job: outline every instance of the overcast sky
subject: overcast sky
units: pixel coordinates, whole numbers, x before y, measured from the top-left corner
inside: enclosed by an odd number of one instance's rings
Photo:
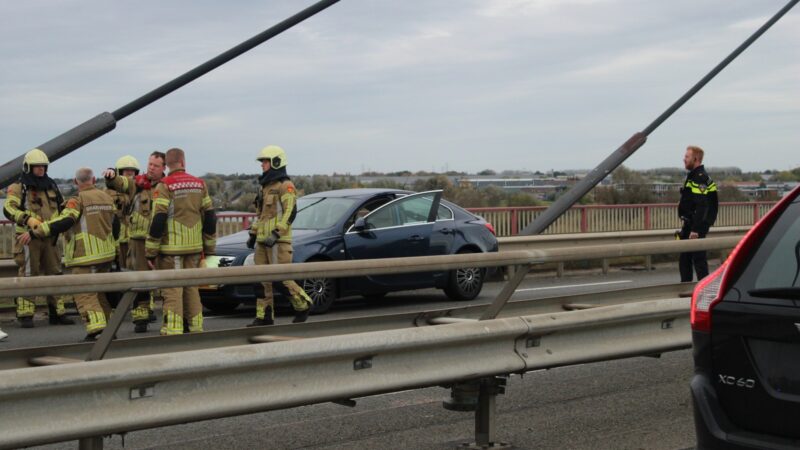
[[[52,165],[52,176],[71,176],[77,166],[107,167],[124,154],[133,154],[143,164],[149,152],[178,146],[187,150],[190,173],[254,173],[260,170],[254,156],[266,144],[278,144],[287,149],[290,173],[301,174],[363,171],[520,169],[537,170],[591,168],[655,118],[785,4],[785,0],[413,0],[343,0],[331,8],[118,123],[117,129]],[[4,162],[98,114],[114,110],[313,3],[299,0],[239,1],[9,1],[0,1],[0,146]],[[800,167],[800,9],[794,9],[651,136],[646,144],[624,164],[637,169],[680,165],[684,147],[693,143],[706,148],[708,166],[738,166],[746,170]]]

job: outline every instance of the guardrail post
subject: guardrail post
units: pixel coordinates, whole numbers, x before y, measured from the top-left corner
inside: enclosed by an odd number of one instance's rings
[[[498,377],[489,377],[476,380],[472,380],[451,386],[451,396],[442,403],[445,409],[456,411],[475,411],[475,442],[462,444],[457,448],[470,450],[503,449],[513,448],[510,444],[503,442],[495,442],[496,396],[505,393],[506,379]]]
[[[609,261],[607,258],[603,258],[602,261],[602,273],[605,275],[607,275],[609,271]]]
[[[83,438],[79,440],[79,450],[103,450],[103,436],[100,437]]]
[[[653,270],[652,257],[652,255],[647,255],[645,258],[645,267],[647,272],[649,272]]]
[[[557,278],[561,278],[564,276],[565,268],[565,264],[564,262],[561,262],[557,263],[557,275],[556,273]]]
[[[119,328],[134,300],[138,292],[149,292],[153,289],[140,289],[136,288],[125,292],[120,300],[107,325],[103,331],[87,357],[86,361],[93,361],[102,359],[107,351]],[[102,448],[102,438],[101,438],[99,448]]]
[[[508,281],[503,287],[501,291],[489,307],[484,312],[478,320],[488,320],[495,319],[513,294],[530,269],[530,265],[526,264],[525,265],[515,266],[515,272],[512,277],[510,276]]]

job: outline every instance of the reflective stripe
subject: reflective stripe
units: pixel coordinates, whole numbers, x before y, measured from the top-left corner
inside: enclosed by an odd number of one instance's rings
[[[178,315],[171,311],[167,310],[164,314],[164,322],[161,331],[161,335],[172,335],[183,334],[183,321],[182,317]]]
[[[202,313],[201,313],[194,317],[189,320],[189,332],[203,332],[203,317]]]
[[[35,312],[35,304],[33,301],[23,297],[18,297],[16,300],[17,305],[16,312],[17,317],[24,317],[33,316]]]
[[[25,245],[27,246],[23,246],[24,251],[25,269],[24,276],[27,277],[31,276],[31,270],[30,251],[29,246]]]
[[[107,324],[104,312],[100,311],[87,311],[87,320],[86,329],[89,334],[94,334],[101,331],[105,328]]]

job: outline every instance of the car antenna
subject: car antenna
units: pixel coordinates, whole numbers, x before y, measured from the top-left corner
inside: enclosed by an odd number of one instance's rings
[[[104,112],[37,147],[46,153],[51,162],[56,160],[111,131],[116,127],[116,122],[137,111],[235,58],[335,4],[340,0],[321,0],[305,9],[198,66],[191,70],[116,110],[112,113]],[[24,154],[0,166],[0,189],[4,188],[18,178]]]
[[[541,233],[631,155],[646,142],[648,136],[728,65],[800,1],[800,0],[791,0],[779,11],[689,90],[657,118],[646,128],[642,131],[634,133],[625,143],[604,160],[572,188],[559,198],[532,222],[522,229],[520,235],[532,235]]]

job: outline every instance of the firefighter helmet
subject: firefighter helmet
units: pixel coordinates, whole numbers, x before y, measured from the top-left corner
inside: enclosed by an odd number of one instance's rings
[[[129,155],[125,155],[117,160],[115,167],[118,174],[121,174],[123,170],[130,169],[134,170],[137,175],[138,175],[140,171],[140,167],[138,161],[134,157]]]
[[[287,166],[287,160],[285,152],[281,147],[274,145],[269,145],[261,150],[257,158],[258,161],[269,160],[271,168],[278,169]]]
[[[32,166],[40,165],[47,166],[49,165],[49,160],[46,154],[40,149],[36,148],[26,153],[23,162],[23,173],[29,173]]]

